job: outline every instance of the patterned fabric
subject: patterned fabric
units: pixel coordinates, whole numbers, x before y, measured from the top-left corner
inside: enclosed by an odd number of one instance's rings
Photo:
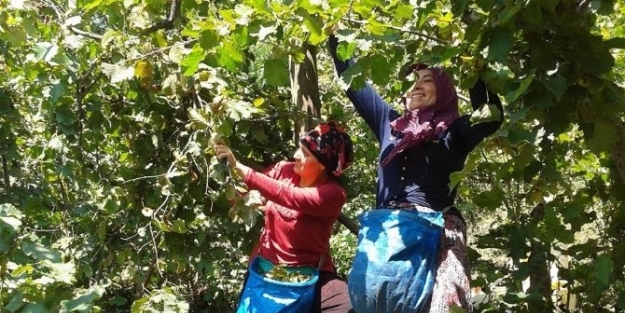
[[[432,313],[445,313],[450,312],[452,307],[457,306],[463,309],[468,313],[472,312],[470,288],[470,266],[467,252],[466,237],[466,225],[460,217],[449,214],[444,215],[445,223],[445,227],[441,239],[441,245],[439,248],[439,258],[437,274],[429,312]]]
[[[328,173],[336,177],[340,176],[342,172],[349,167],[353,160],[353,146],[349,135],[334,120],[329,122],[320,124],[312,130],[301,136],[299,141],[315,156],[320,163],[324,165]]]
[[[445,72],[442,68],[436,67],[431,67],[422,63],[417,63],[410,67],[408,73],[415,72],[424,69],[430,69],[433,75],[436,87],[437,99],[436,103],[423,109],[419,109],[412,111],[405,110],[404,115],[396,119],[390,123],[391,128],[395,131],[401,134],[400,142],[396,144],[392,151],[381,163],[383,167],[395,156],[405,150],[431,139],[436,138],[443,132],[459,117],[458,108],[458,97],[451,76]]]

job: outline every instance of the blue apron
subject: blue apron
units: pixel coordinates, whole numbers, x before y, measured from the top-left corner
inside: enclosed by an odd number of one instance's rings
[[[263,276],[259,273],[259,269],[268,272],[275,266],[269,261],[257,255],[251,263],[248,269],[248,277],[243,290],[236,313],[306,313],[310,312],[315,296],[315,287],[319,277],[319,269],[312,267],[299,267],[287,268],[288,271],[296,271],[305,274],[310,275],[312,278],[304,282],[284,282],[271,279]]]
[[[420,313],[428,308],[436,276],[439,242],[444,223],[442,212],[430,212],[408,211],[393,209],[379,209],[364,213],[359,219],[361,225],[358,236],[358,244],[356,254],[348,280],[349,294],[354,310],[359,313]]]

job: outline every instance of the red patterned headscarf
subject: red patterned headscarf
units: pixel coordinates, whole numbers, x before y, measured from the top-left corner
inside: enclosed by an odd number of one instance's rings
[[[425,108],[412,111],[405,110],[404,115],[392,121],[390,125],[393,130],[401,134],[401,138],[389,155],[381,162],[382,166],[387,165],[389,161],[399,153],[405,150],[418,145],[424,142],[438,137],[443,132],[459,117],[458,108],[458,97],[451,76],[439,67],[432,67],[423,63],[416,63],[409,67],[406,76],[411,73],[424,69],[429,69],[433,75],[436,87],[437,98],[436,103]]]
[[[353,146],[349,135],[334,120],[329,122],[320,124],[312,130],[300,137],[299,142],[303,144],[317,159],[326,169],[332,176],[339,177],[343,171],[347,169],[353,160]]]

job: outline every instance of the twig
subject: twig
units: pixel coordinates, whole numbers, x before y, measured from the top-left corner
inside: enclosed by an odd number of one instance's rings
[[[103,37],[102,35],[97,34],[85,31],[72,26],[72,27],[69,28],[70,31],[78,35],[79,35],[96,40],[101,41]]]
[[[129,59],[125,60],[128,62],[134,61],[146,58],[146,57],[166,51],[176,46],[179,46],[188,44],[197,41],[197,39],[193,39],[185,41],[179,42],[178,42],[170,46],[165,47],[154,50],[142,55]]]
[[[412,34],[437,42],[441,44],[450,45],[449,43],[445,41],[429,35],[424,33],[421,33],[411,29],[405,28],[389,25],[385,25],[387,28],[397,30],[403,32]],[[366,25],[367,23],[366,21],[356,20],[351,19],[346,17],[345,17],[341,19],[347,22],[359,25]]]
[[[167,173],[162,173],[164,174],[152,175],[145,176],[129,179],[122,182],[124,184],[129,182],[141,180],[145,179],[158,178],[167,175]]]
[[[85,37],[97,40],[101,40],[103,36],[101,35],[85,31],[77,28],[73,26],[72,25],[69,29],[69,30],[74,33]],[[60,25],[63,18],[63,14],[66,12],[62,12],[62,8],[57,4],[51,0],[44,0],[48,6],[49,7],[53,9],[53,10],[56,14]]]

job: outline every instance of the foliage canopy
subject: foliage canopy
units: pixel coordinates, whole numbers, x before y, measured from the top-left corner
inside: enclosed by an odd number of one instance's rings
[[[230,309],[236,299],[247,260],[246,256],[259,231],[261,215],[250,209],[259,203],[256,193],[243,195],[224,167],[211,156],[209,140],[223,136],[243,159],[260,167],[290,156],[294,145],[294,120],[305,115],[290,102],[290,64],[305,60],[304,43],[319,47],[318,71],[324,118],[336,118],[348,124],[356,145],[358,159],[346,179],[352,198],[344,211],[352,218],[372,205],[376,157],[374,141],[341,92],[342,83],[359,86],[369,79],[390,103],[406,89],[396,74],[415,59],[447,67],[464,91],[480,76],[505,101],[506,121],[502,129],[472,153],[464,172],[452,175],[452,183],[460,182],[458,204],[475,227],[474,285],[497,296],[486,310],[532,312],[554,306],[538,275],[554,263],[579,308],[601,311],[625,308],[625,134],[623,124],[625,116],[625,2],[618,0],[478,0],[474,1],[324,0],[311,1],[81,0],[0,0],[0,154],[3,174],[0,201],[0,311],[17,312],[205,312]],[[341,22],[339,55],[359,59],[342,80],[336,78],[325,49],[327,30]],[[340,272],[347,273],[355,239],[338,226],[333,245]],[[504,267],[493,255],[509,257],[514,267]],[[532,285],[525,291],[520,283],[529,277]],[[494,285],[507,287],[503,296],[496,293]]]

